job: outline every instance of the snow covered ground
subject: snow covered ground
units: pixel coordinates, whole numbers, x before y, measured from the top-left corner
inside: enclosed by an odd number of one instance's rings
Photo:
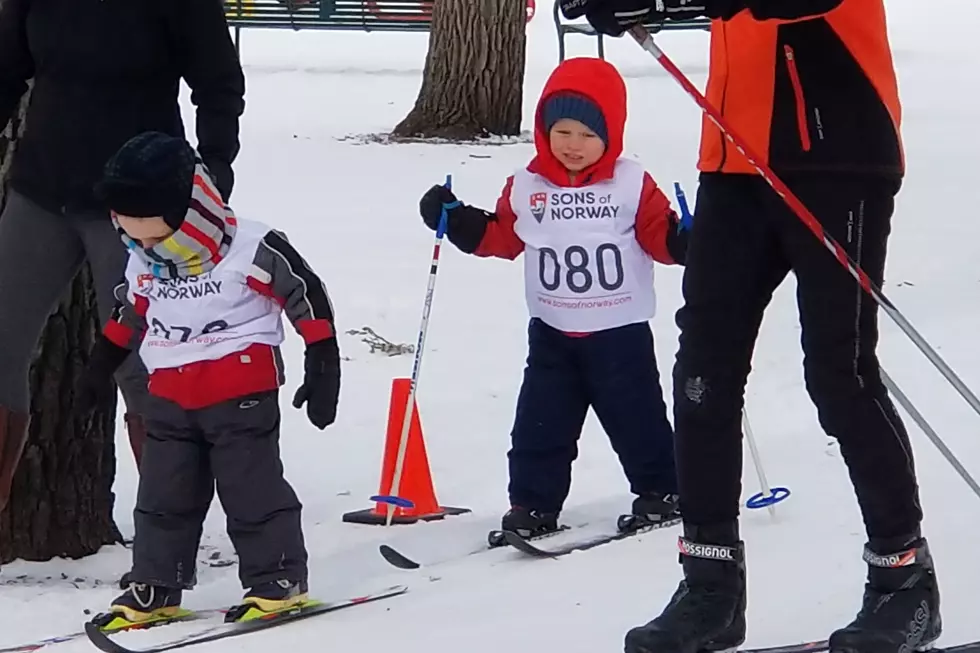
[[[558,560],[531,561],[504,550],[473,555],[505,509],[508,434],[525,354],[526,319],[519,264],[468,258],[447,246],[440,270],[418,400],[438,496],[444,504],[470,507],[474,513],[439,523],[385,529],[341,523],[341,513],[367,507],[378,483],[391,378],[411,374],[411,357],[371,354],[359,336],[341,335],[346,362],[338,423],[321,433],[286,401],[301,380],[302,350],[298,337],[288,339],[282,447],[287,474],[304,501],[313,593],[329,599],[401,582],[412,585],[407,596],[212,647],[215,651],[320,650],[355,645],[363,653],[393,650],[496,652],[502,643],[516,651],[559,650],[571,653],[620,650],[625,630],[658,614],[680,577],[673,531],[654,533]],[[507,174],[530,159],[532,146],[365,145],[357,136],[387,131],[409,111],[416,97],[428,39],[425,35],[249,32],[242,36],[248,88],[234,205],[239,215],[258,218],[286,231],[329,284],[342,332],[367,326],[395,343],[415,343],[433,239],[416,214],[419,194],[452,172],[456,192],[467,202],[491,206]],[[885,292],[972,388],[980,389],[979,311],[977,307],[980,185],[976,184],[980,82],[975,69],[976,0],[932,0],[927,8],[907,0],[888,0],[891,30],[902,93],[909,177],[898,199]],[[838,448],[821,431],[803,387],[792,278],[779,290],[763,326],[748,392],[748,409],[770,481],[794,491],[772,520],[765,511],[746,511],[742,521],[749,563],[749,646],[823,638],[857,610],[863,581],[863,530]],[[110,584],[128,568],[128,550],[109,547],[84,562],[14,563],[0,572],[0,648],[78,629],[86,613],[104,609],[116,590]],[[974,599],[980,578],[975,549],[980,503],[910,421],[927,523],[943,594],[947,644],[980,638]],[[664,186],[680,180],[693,197],[699,121],[698,109],[630,39],[609,43],[607,55],[626,75],[630,96],[626,154],[638,157]],[[887,318],[883,315],[881,355],[886,369],[969,468],[980,476],[980,420]],[[611,523],[631,500],[616,459],[594,417],[589,417],[565,517],[569,522]],[[530,25],[524,105],[526,129],[544,79],[558,59],[550,12],[542,9]],[[659,269],[660,314],[654,320],[660,366],[667,384],[673,361],[681,269]],[[186,596],[187,607],[221,605],[239,598],[236,567],[200,567],[200,587]],[[660,37],[660,45],[700,87],[706,74],[707,34],[677,33]],[[136,474],[128,455],[122,455],[117,487],[119,526],[131,534]],[[394,570],[376,552],[385,541],[429,564],[414,573]],[[217,503],[206,524],[206,544],[223,555],[231,551]],[[133,644],[168,638],[186,625],[128,635]],[[595,53],[592,39],[571,35],[568,56]],[[759,489],[751,463],[746,462],[745,498]],[[57,646],[66,653],[90,649],[80,641]]]

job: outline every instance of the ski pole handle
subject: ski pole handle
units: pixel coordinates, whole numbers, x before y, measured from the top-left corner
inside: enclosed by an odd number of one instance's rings
[[[460,202],[458,200],[452,203],[443,205],[441,214],[436,233],[436,237],[441,240],[447,231],[448,223],[448,211],[459,206]],[[452,174],[447,174],[444,187],[451,191],[452,185]]]
[[[636,25],[629,30],[630,34],[638,44],[643,49],[658,59],[664,54],[656,44],[652,36],[646,28],[642,25]]]
[[[690,228],[693,222],[693,216],[690,211],[689,207],[687,203],[686,196],[679,182],[674,182],[675,195],[681,212],[680,228],[685,230]]]

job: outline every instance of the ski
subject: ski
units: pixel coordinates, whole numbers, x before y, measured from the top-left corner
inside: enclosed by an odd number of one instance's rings
[[[504,530],[503,535],[508,545],[527,555],[535,557],[559,557],[577,551],[585,551],[609,543],[621,540],[641,534],[675,525],[681,522],[681,517],[654,523],[645,522],[641,523],[628,519],[633,516],[625,515],[619,519],[617,532],[612,534],[608,533],[600,534],[584,540],[575,541],[555,547],[545,548],[539,547],[531,540],[525,539],[516,533]]]
[[[105,653],[159,653],[233,637],[267,629],[295,621],[403,594],[408,591],[408,586],[397,585],[361,596],[327,602],[314,601],[290,610],[247,621],[222,622],[200,631],[149,647],[141,648],[129,648],[118,643],[112,636],[116,631],[108,633],[91,621],[85,623],[85,633],[93,645]],[[169,620],[168,623],[197,619],[201,613],[191,612],[188,617]],[[227,613],[227,609],[219,612]]]
[[[420,568],[421,564],[403,554],[387,544],[380,544],[379,549],[382,556],[388,563],[397,568],[405,570],[414,570]]]
[[[617,521],[617,531],[616,535],[602,534],[581,542],[576,542],[552,549],[545,549],[534,546],[533,543],[560,535],[577,527],[562,524],[557,530],[533,536],[525,539],[516,534],[497,529],[489,531],[487,539],[488,547],[472,552],[471,554],[500,549],[510,546],[529,555],[546,556],[563,555],[574,550],[584,550],[595,546],[652,530],[673,525],[679,522],[680,517],[653,525],[638,525],[634,515],[621,515]],[[379,548],[379,552],[386,562],[399,569],[406,570],[415,570],[421,567],[421,563],[389,545],[383,543]]]
[[[506,536],[507,531],[501,530],[491,530],[488,534],[487,542],[491,549],[499,548],[507,546],[508,542]],[[565,525],[560,525],[557,530],[551,531],[529,537],[524,541],[537,541],[556,536],[566,531],[571,530],[572,527]]]
[[[830,650],[828,640],[818,640],[814,641],[804,642],[796,644],[781,645],[753,648],[739,648],[736,653],[824,653]],[[928,653],[980,653],[980,641],[975,641],[943,648],[937,647],[930,649]]]
[[[83,637],[85,633],[81,630],[70,634],[51,637],[40,640],[30,643],[8,647],[0,648],[0,653],[30,653],[41,649],[51,645],[63,643],[75,640]]]
[[[930,653],[980,653],[980,640],[975,641],[949,647],[933,649]]]
[[[423,565],[391,546],[383,543],[379,548],[380,555],[391,565],[402,570],[413,570],[418,569]],[[488,534],[488,542],[486,546],[466,554],[471,555],[504,548],[508,545],[501,530],[491,530]],[[555,536],[573,528],[564,524],[558,530],[532,537],[528,541],[534,541]]]
[[[172,617],[163,618],[144,623],[127,625],[109,630],[108,633],[123,632],[133,630],[144,630],[174,623],[208,619],[225,613],[226,609],[220,608],[191,611],[187,610],[183,611]],[[30,653],[52,645],[64,643],[85,637],[87,633],[83,630],[63,635],[55,636],[20,645],[0,648],[0,653]]]
[[[828,642],[825,640],[820,640],[784,645],[778,645],[754,648],[740,648],[734,653],[822,653],[828,651]]]
[[[423,565],[391,546],[383,543],[379,548],[379,552],[388,563],[397,568],[404,570],[417,570]],[[488,544],[482,548],[472,551],[465,555],[473,555],[507,547],[502,530],[491,530],[488,534]],[[528,541],[534,541],[555,536],[573,528],[564,524],[558,530],[531,537]]]

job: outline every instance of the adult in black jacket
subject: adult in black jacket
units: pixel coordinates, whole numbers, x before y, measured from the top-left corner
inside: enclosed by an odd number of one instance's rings
[[[127,253],[104,207],[93,192],[107,160],[131,137],[149,130],[184,136],[178,98],[181,79],[188,83],[197,112],[197,147],[226,201],[233,188],[232,164],[239,150],[239,120],[244,108],[244,76],[230,36],[220,0],[0,0],[0,129],[7,124],[33,78],[33,88],[23,138],[19,141],[8,178],[9,191],[0,219],[0,373],[0,511],[8,500],[10,483],[26,439],[29,419],[28,371],[35,346],[46,319],[86,258],[92,267],[101,322],[106,321],[113,306],[113,289],[123,273]],[[146,372],[133,355],[116,376],[127,405],[126,421],[137,462],[144,429],[140,406],[146,391]]]
[[[700,182],[683,283],[684,305],[678,312],[679,348],[673,376],[675,445],[684,536],[679,541],[685,580],[660,616],[626,634],[626,653],[691,653],[735,648],[745,640],[746,570],[738,522],[742,469],[740,414],[758,328],[774,291],[791,270],[796,277],[806,384],[824,431],[838,441],[856,493],[868,537],[864,555],[869,574],[858,617],[829,636],[831,652],[896,653],[925,647],[940,636],[939,592],[929,548],[921,532],[922,514],[909,437],[883,386],[877,356],[877,305],[711,121],[703,118],[699,162]],[[566,18],[584,15],[598,32],[616,36],[635,25],[702,16],[713,18],[707,99],[758,156],[776,172],[878,286],[882,284],[894,200],[905,171],[900,127],[901,109],[882,0],[561,0]]]

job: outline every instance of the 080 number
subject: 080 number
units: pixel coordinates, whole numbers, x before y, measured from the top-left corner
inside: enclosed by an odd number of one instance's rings
[[[573,245],[565,249],[562,257],[564,270],[558,254],[554,249],[546,247],[539,249],[539,281],[546,290],[555,291],[562,285],[562,279],[567,288],[574,293],[583,294],[589,292],[596,281],[605,291],[615,291],[623,285],[625,279],[621,252],[615,244],[605,243],[597,247],[591,260],[587,249],[579,245]],[[591,271],[593,261],[595,272]]]

